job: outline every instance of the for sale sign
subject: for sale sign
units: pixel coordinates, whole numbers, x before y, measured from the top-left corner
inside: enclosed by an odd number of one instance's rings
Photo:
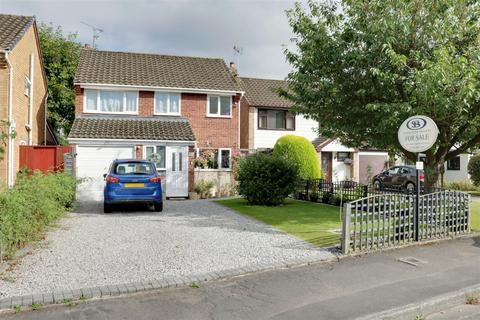
[[[431,148],[435,143],[438,136],[438,128],[435,122],[427,116],[417,115],[418,116],[413,116],[405,120],[400,127],[398,131],[398,139],[402,147],[406,150],[415,153],[423,152]]]

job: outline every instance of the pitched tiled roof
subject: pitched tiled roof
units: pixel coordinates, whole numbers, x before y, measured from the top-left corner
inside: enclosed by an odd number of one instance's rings
[[[158,87],[236,91],[241,91],[225,63],[223,59],[192,57],[137,53],[103,51],[84,49],[81,55],[75,78],[75,83],[101,84],[128,85]]]
[[[12,50],[25,33],[27,29],[31,26],[34,21],[34,17],[12,15],[0,14],[0,49],[5,50]]]
[[[318,136],[317,138],[312,141],[312,143],[316,149],[321,145],[327,141],[330,140],[330,139],[324,136]]]
[[[287,82],[284,80],[280,80],[264,79],[240,77],[239,82],[242,88],[245,92],[245,96],[249,104],[253,106],[269,107],[280,108],[290,108],[293,104],[293,103],[279,96],[275,89],[281,88],[286,90],[287,86]]]
[[[69,134],[69,138],[109,139],[124,139],[147,140],[163,140],[186,141],[195,141],[195,137],[187,119],[180,117],[132,117],[102,116],[81,116],[76,118]]]

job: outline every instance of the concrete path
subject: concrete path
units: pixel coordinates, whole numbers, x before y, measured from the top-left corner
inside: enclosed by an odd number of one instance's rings
[[[6,319],[148,319],[226,319],[284,319],[289,320],[302,319],[352,319],[421,301],[480,283],[480,236],[477,237],[420,246],[350,258],[334,262],[290,269],[263,272],[222,281],[215,281],[203,284],[198,288],[165,289],[154,293],[100,301],[92,301],[73,307],[56,307],[38,311],[21,313]],[[423,262],[415,266],[397,261],[405,257],[414,257]]]
[[[315,247],[255,220],[245,217],[211,201],[200,200],[196,201],[167,201],[163,213],[150,212],[144,207],[123,207],[122,211],[104,215],[102,202],[81,202],[76,210],[61,222],[59,227],[52,230],[36,250],[22,259],[11,270],[0,275],[0,298],[66,291],[89,287],[97,287],[176,278],[193,279],[198,275],[213,272],[217,274],[216,278],[229,274],[243,274],[243,268],[257,270],[310,261],[318,261],[335,258],[332,253]]]

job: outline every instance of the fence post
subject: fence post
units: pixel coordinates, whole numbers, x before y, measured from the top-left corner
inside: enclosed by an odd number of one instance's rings
[[[342,254],[347,254],[349,253],[350,245],[350,235],[351,213],[351,208],[350,203],[345,203],[343,208],[342,221],[342,231],[341,248]]]

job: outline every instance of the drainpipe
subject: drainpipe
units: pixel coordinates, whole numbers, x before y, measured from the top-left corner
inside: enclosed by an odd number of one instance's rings
[[[48,96],[48,88],[44,98],[44,131],[43,144],[46,145],[47,145],[47,123],[48,109],[47,111],[48,105],[47,106]]]
[[[29,78],[30,82],[29,95],[29,101],[28,120],[28,145],[32,145],[33,141],[33,104],[34,82],[34,56],[32,53],[30,56],[30,65]]]
[[[8,135],[7,161],[7,183],[8,187],[12,187],[14,180],[13,173],[14,175],[14,158],[13,154],[14,146],[14,138],[12,137],[12,133],[15,128],[15,123],[13,123],[12,115],[13,101],[13,68],[9,59],[9,51],[3,51],[8,68],[9,72],[8,95],[7,109]]]
[[[240,97],[238,101],[238,147],[239,151],[241,147],[240,142],[241,144],[241,101],[244,95],[244,92],[241,92]]]

